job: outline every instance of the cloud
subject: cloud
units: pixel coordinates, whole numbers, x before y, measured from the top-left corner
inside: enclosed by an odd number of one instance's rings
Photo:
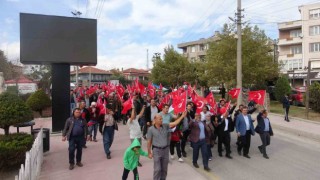
[[[168,32],[163,35],[163,38],[168,39],[172,39],[181,38],[183,35],[183,33],[178,30],[174,29],[170,29]]]
[[[8,43],[10,42],[5,42],[0,44],[0,49],[3,50],[9,61],[11,61],[15,62],[20,59],[20,42],[16,42]]]
[[[152,60],[151,62],[152,57],[155,52],[159,52],[163,55],[164,51],[163,51],[166,46],[171,43],[170,42],[166,42],[156,45],[149,44],[145,43],[137,44],[139,43],[132,43],[125,45],[122,47],[118,49],[114,49],[113,52],[107,53],[103,55],[99,55],[98,58],[98,62],[97,67],[104,69],[120,68],[118,69],[124,68],[124,69],[132,67],[133,68],[146,69],[147,59],[147,50],[148,48],[149,55],[148,60],[149,58],[149,68],[153,67],[152,66]]]
[[[15,21],[11,18],[5,18],[5,22],[7,25],[11,25],[15,23]]]
[[[5,0],[8,2],[20,2],[20,0]]]

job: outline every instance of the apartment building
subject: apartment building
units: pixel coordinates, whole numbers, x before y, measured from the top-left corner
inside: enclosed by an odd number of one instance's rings
[[[299,11],[301,15],[301,20],[286,22],[278,23],[279,36],[278,47],[279,52],[279,56],[278,60],[281,65],[281,71],[283,74],[287,74],[291,82],[292,87],[298,87],[306,85],[307,78],[308,62],[311,61],[311,72],[310,77],[311,81],[320,81],[320,3],[313,3],[315,4],[310,4],[299,6]]]
[[[206,51],[208,50],[210,42],[216,41],[219,39],[217,35],[219,34],[219,31],[216,31],[214,35],[214,36],[207,38],[202,38],[196,41],[186,42],[178,44],[178,48],[182,49],[183,53],[184,56],[188,58],[189,61],[199,61],[204,60],[204,59],[206,55]]]

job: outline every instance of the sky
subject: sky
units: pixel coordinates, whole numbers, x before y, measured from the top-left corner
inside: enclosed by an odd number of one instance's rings
[[[209,37],[213,35],[215,31],[221,31],[222,27],[224,23],[233,23],[228,17],[234,18],[238,0],[127,0],[0,0],[0,49],[4,51],[9,60],[15,63],[19,62],[20,44],[19,17],[19,13],[29,13],[73,17],[71,11],[79,11],[82,13],[80,17],[85,18],[97,19],[98,25],[97,40],[98,38],[98,63],[96,67],[107,70],[115,68],[131,68],[146,69],[149,61],[149,68],[152,68],[152,56],[156,53],[164,54],[164,48],[171,44],[178,52],[177,44]],[[304,4],[320,2],[312,0],[242,0],[242,5],[244,17],[244,21],[257,26],[264,31],[270,38],[274,39],[278,38],[277,23],[287,21],[300,19],[300,14],[297,7]]]

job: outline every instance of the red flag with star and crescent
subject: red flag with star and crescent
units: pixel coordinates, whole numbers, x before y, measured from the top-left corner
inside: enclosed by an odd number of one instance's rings
[[[205,106],[205,102],[207,101],[206,98],[204,98],[200,96],[199,96],[194,100],[193,101],[196,105],[196,113],[198,113],[202,112],[203,107]]]
[[[210,107],[210,112],[214,113],[215,114],[216,114],[215,109],[216,111],[216,107],[217,105],[213,95],[211,91],[207,96],[206,99],[207,104],[209,104],[211,108]]]
[[[231,89],[228,93],[230,96],[231,94],[232,99],[234,99],[238,98],[238,97],[240,93],[240,88],[235,88]]]
[[[181,94],[180,98],[173,99],[173,103],[172,105],[174,109],[174,113],[176,114],[184,112],[186,109],[186,101],[187,103],[186,94],[188,92],[185,92]]]
[[[265,95],[266,94],[265,90],[259,90],[257,91],[250,91],[248,97],[248,101],[253,101],[257,103],[257,104],[264,105]]]

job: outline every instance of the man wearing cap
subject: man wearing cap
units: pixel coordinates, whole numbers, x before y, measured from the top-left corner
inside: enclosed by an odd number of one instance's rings
[[[156,180],[162,180],[166,179],[169,160],[169,155],[170,133],[170,128],[177,126],[186,115],[188,113],[184,112],[183,112],[181,116],[176,120],[173,122],[168,123],[170,124],[163,124],[162,121],[162,117],[160,114],[156,114],[154,118],[154,125],[149,128],[147,136],[148,140],[148,150],[149,158],[153,157],[154,161],[154,168],[153,179]]]

